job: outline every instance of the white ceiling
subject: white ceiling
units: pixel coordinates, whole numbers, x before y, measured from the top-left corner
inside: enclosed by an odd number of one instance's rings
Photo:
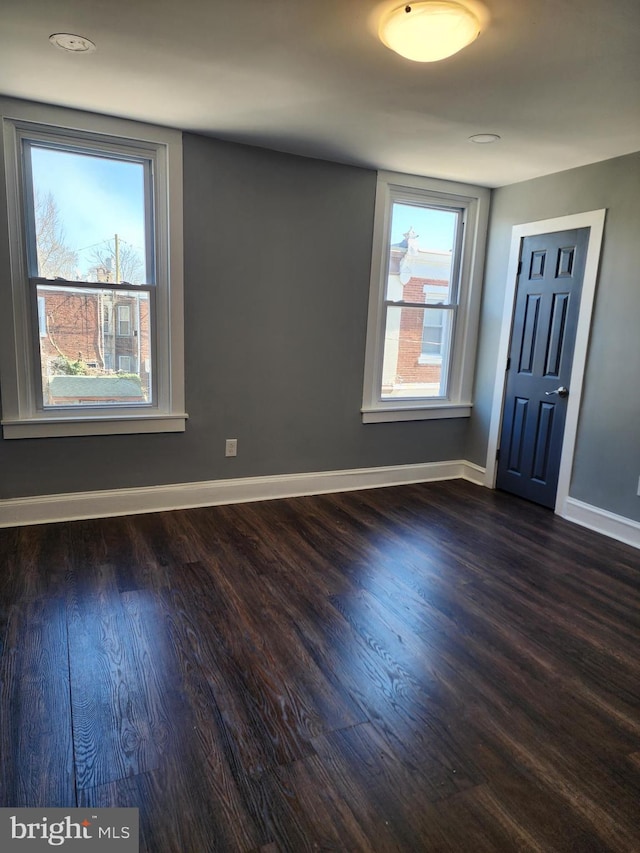
[[[415,64],[395,55],[377,40],[372,27],[378,0],[2,0],[0,7],[0,93],[142,120],[286,151],[368,166],[497,186],[640,150],[640,0],[485,0],[491,19],[486,31],[467,49],[441,63]],[[68,31],[94,40],[99,50],[87,55],[70,55],[48,44],[49,34]],[[500,134],[502,141],[494,145],[474,146],[467,137],[484,131]]]

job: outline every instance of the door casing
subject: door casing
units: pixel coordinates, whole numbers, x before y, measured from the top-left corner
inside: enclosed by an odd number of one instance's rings
[[[485,486],[495,488],[497,469],[496,458],[502,420],[506,378],[506,368],[510,342],[521,240],[525,237],[586,227],[590,228],[571,375],[570,393],[568,401],[555,507],[555,513],[564,515],[570,485],[587,354],[592,312],[595,295],[606,210],[601,209],[549,219],[515,225],[512,230],[503,313],[500,336],[488,444],[488,450],[484,481]]]

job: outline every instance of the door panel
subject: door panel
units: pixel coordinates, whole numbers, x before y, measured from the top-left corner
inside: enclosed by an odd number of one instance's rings
[[[520,350],[519,369],[520,374],[531,374],[533,370],[534,359],[541,299],[539,294],[532,294],[527,296],[525,311],[525,316]]]
[[[532,469],[532,479],[540,483],[545,483],[549,481],[549,460],[551,455],[552,445],[554,416],[555,412],[555,405],[547,402],[541,402],[539,406],[537,425],[537,432],[534,457]]]
[[[558,378],[561,364],[561,359],[564,349],[567,315],[570,303],[570,298],[568,293],[556,293],[553,297],[553,301],[550,332],[549,339],[549,344],[545,369],[545,376],[549,377]]]
[[[557,389],[569,387],[589,228],[528,237],[522,241],[506,388],[498,465],[497,487],[550,507],[555,505],[567,403],[567,397],[557,393]]]

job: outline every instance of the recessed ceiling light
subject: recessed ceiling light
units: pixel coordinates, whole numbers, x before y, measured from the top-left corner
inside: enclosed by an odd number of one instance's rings
[[[63,50],[76,53],[86,53],[96,51],[96,44],[89,39],[78,35],[67,33],[56,33],[49,36],[49,41],[55,46]]]
[[[491,133],[479,133],[481,134],[476,134],[469,137],[470,141],[477,144],[489,144],[497,142],[502,138],[499,135]]]

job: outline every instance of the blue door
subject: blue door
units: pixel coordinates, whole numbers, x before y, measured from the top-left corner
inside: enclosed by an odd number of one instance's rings
[[[526,237],[522,241],[509,357],[498,462],[497,487],[548,507],[555,506],[570,380],[582,285],[590,228]]]

